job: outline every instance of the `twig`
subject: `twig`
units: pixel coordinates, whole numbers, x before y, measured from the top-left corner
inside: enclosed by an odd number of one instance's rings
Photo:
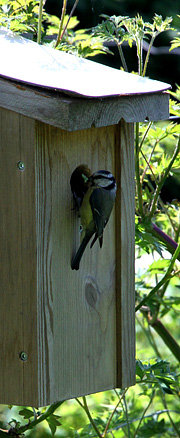
[[[138,433],[142,422],[145,416],[145,415],[149,408],[153,400],[155,394],[155,390],[153,390],[151,396],[150,400],[143,413],[139,422],[137,429],[136,429],[134,434],[134,438],[136,437]]]
[[[66,30],[68,26],[70,20],[74,12],[79,1],[80,0],[76,0],[70,13],[67,21],[66,25],[65,25],[61,35],[60,40],[61,41]]]
[[[148,329],[146,329],[137,316],[136,314],[136,319],[141,328],[148,340],[150,345],[151,345],[155,352],[157,356],[157,357],[161,357],[160,353],[156,345],[155,341],[149,328],[149,320],[147,314],[147,310],[145,313],[144,309],[141,308],[141,312],[145,315],[146,319],[148,322]],[[149,312],[149,310],[147,307],[146,310],[147,308]]]
[[[35,419],[22,426],[21,426],[16,430],[16,434],[19,435],[23,434],[25,432],[30,429],[34,428],[36,425],[45,420],[52,414],[53,414],[56,409],[61,406],[61,404],[65,401],[60,401],[62,402],[56,402],[49,406],[45,412]]]
[[[180,137],[179,135],[179,139],[173,155],[172,159],[171,159],[169,164],[165,171],[163,178],[161,180],[158,185],[154,194],[154,196],[150,209],[149,219],[150,217],[151,219],[155,211],[156,207],[157,200],[160,193],[162,187],[167,177],[174,162],[177,156],[180,151]]]
[[[77,397],[76,400],[84,410],[85,411],[88,418],[98,437],[101,438],[102,438],[102,436],[91,415],[87,404],[86,397],[84,396],[82,397],[83,403],[81,403],[81,402]]]
[[[174,252],[174,253],[171,259],[170,264],[165,274],[158,284],[154,287],[148,295],[136,306],[135,311],[137,311],[143,306],[141,305],[145,305],[150,298],[167,282],[170,278],[172,278],[171,274],[174,264],[180,253],[180,244],[179,244]]]
[[[40,44],[41,44],[41,34],[42,18],[43,4],[43,0],[40,0],[39,2],[39,6],[38,21],[38,28],[37,43]]]
[[[139,152],[140,151],[146,137],[150,128],[151,128],[153,122],[149,122],[147,127],[142,138],[140,142],[139,148]],[[152,156],[152,153],[151,154]]]
[[[70,13],[66,24],[63,30],[64,17],[65,17],[67,2],[67,0],[64,0],[62,11],[61,17],[60,26],[57,39],[56,41],[55,48],[58,46],[62,39],[64,34],[66,31],[70,20],[72,16],[79,1],[80,0],[75,0],[75,2],[72,9]]]
[[[123,392],[114,409],[107,423],[103,434],[102,437],[105,438],[107,434],[110,424],[115,413],[118,407],[126,393],[128,389],[127,387]]]
[[[165,398],[162,394],[162,399],[164,406],[167,411],[167,414],[172,425],[172,426],[174,429],[178,437],[180,437],[180,434],[179,427],[177,427],[173,420],[171,416],[168,408],[167,407],[166,400],[165,402]]]
[[[153,36],[152,36],[148,49],[145,60],[143,71],[142,76],[145,77],[148,63],[151,50],[153,43],[155,39],[158,34],[158,32]]]
[[[174,240],[161,230],[156,224],[152,223],[152,227],[151,232],[153,236],[158,237],[158,238],[166,247],[168,251],[172,254],[174,254],[174,250],[178,247],[178,245],[175,240]],[[180,255],[178,255],[177,259],[180,260]]]
[[[61,15],[60,23],[57,39],[55,45],[55,49],[58,46],[61,40],[61,36],[63,27],[64,19],[66,12],[67,0],[63,0],[63,3]]]
[[[127,425],[128,438],[131,438],[130,427],[128,413],[127,405],[126,401],[125,394],[124,394],[123,398],[125,410],[125,414]]]
[[[126,62],[122,48],[121,43],[120,43],[116,41],[119,53],[123,68],[125,72],[128,72],[128,68]]]
[[[150,324],[158,334],[164,342],[169,349],[179,362],[180,362],[180,347],[176,341],[171,335],[169,332],[159,319],[157,319],[151,324],[150,322]]]

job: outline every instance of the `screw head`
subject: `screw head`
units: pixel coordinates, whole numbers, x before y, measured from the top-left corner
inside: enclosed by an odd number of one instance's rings
[[[24,351],[20,353],[20,358],[22,361],[26,361],[27,359],[27,353],[25,353]]]
[[[25,169],[25,163],[23,161],[19,161],[18,164],[18,169],[22,171],[26,170]]]

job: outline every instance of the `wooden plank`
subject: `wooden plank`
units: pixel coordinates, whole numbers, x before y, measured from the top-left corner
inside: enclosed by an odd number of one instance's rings
[[[116,257],[117,261],[116,276],[116,294],[117,304],[116,308],[117,314],[117,371],[117,387],[127,387],[135,383],[135,291],[135,268],[134,264],[135,256],[135,227],[134,222],[135,206],[134,155],[134,125],[121,122],[116,130],[116,145],[115,150],[116,176],[120,189],[117,194],[116,207]]]
[[[112,97],[100,99],[90,99],[74,98],[61,94],[57,91],[51,91],[14,82],[3,79],[0,79],[0,106],[9,109],[19,112],[19,113],[51,125],[70,131],[91,128],[91,126],[99,127],[117,124],[123,119],[127,122],[143,122],[146,120],[152,121],[168,119],[169,115],[169,95],[166,93],[154,93],[131,96]]]
[[[43,278],[42,283],[46,287],[39,290],[39,319],[43,321],[42,325],[47,333],[42,337],[42,331],[39,325],[40,351],[45,353],[40,355],[39,379],[45,386],[40,399],[40,404],[45,404],[58,399],[70,398],[111,388],[116,386],[116,343],[115,264],[115,248],[114,211],[105,231],[102,251],[96,243],[92,249],[87,248],[81,262],[79,271],[72,271],[70,265],[72,254],[79,246],[79,221],[73,208],[70,186],[70,177],[76,166],[84,162],[88,164],[93,171],[102,168],[114,171],[114,127],[79,131],[72,134],[43,124],[37,123],[38,151],[38,162],[37,189],[41,196],[38,206],[39,211],[38,240],[38,259],[41,260],[42,268],[38,268],[38,275]],[[51,393],[47,395],[47,390],[51,385]],[[43,204],[47,210],[44,215]],[[53,338],[53,346],[51,342],[51,333]],[[50,197],[48,186],[52,192]],[[44,240],[43,246],[39,243]]]
[[[36,162],[35,166],[36,178],[36,197],[37,251],[37,318],[38,322],[37,329],[37,337],[39,357],[38,366],[38,379],[39,385],[38,406],[43,406],[55,401],[54,394],[54,390],[56,383],[54,379],[54,363],[56,360],[56,351],[54,351],[54,336],[58,327],[54,326],[54,314],[55,310],[53,305],[55,292],[53,286],[52,261],[52,254],[54,250],[52,247],[52,233],[53,229],[52,218],[53,211],[52,206],[52,163],[51,154],[56,153],[51,147],[51,140],[48,134],[48,130],[47,125],[42,125],[42,128],[39,127],[39,123],[36,123]],[[61,259],[61,251],[57,256]],[[47,135],[43,134],[47,131]],[[56,198],[56,193],[53,194]],[[63,288],[66,288],[65,283]]]
[[[1,251],[2,269],[1,282],[2,298],[0,311],[1,349],[1,403],[8,403],[28,405],[46,405],[57,400],[74,397],[134,383],[134,303],[132,294],[134,277],[133,264],[134,235],[133,230],[133,188],[129,192],[127,179],[131,181],[133,187],[133,127],[123,123],[117,126],[78,131],[71,133],[19,115],[6,110],[1,110],[1,144],[2,204]],[[72,271],[70,265],[72,255],[79,245],[79,221],[73,207],[72,196],[70,188],[70,177],[76,166],[85,161],[93,171],[104,168],[116,174],[118,185],[117,203],[104,234],[104,242],[101,251],[97,242],[92,249],[87,248],[81,262],[80,271]],[[22,362],[18,357],[22,350],[29,356],[26,362]],[[20,159],[25,163],[25,171],[20,171],[17,164]],[[123,162],[124,169],[120,170]],[[120,220],[119,208],[122,216]]]
[[[134,381],[135,354],[134,349],[134,204],[134,193],[133,184],[128,193],[127,173],[132,183],[134,173],[132,143],[129,149],[128,138],[132,142],[133,126],[126,128],[114,127],[86,130],[70,133],[37,122],[37,191],[40,195],[37,205],[38,235],[38,249],[39,303],[38,307],[39,319],[38,333],[40,357],[38,379],[41,383],[39,404],[43,405],[54,401],[109,389],[126,384],[132,385]],[[98,243],[91,249],[87,247],[82,259],[79,271],[72,271],[70,265],[72,255],[79,245],[79,221],[73,208],[72,197],[69,183],[71,174],[78,164],[86,162],[93,171],[103,168],[116,172],[118,184],[118,193],[115,217],[115,209],[105,230],[103,247],[100,251]],[[120,170],[122,161],[126,170]],[[129,227],[126,222],[130,214]],[[116,305],[118,307],[116,324]],[[119,201],[122,194],[123,202]],[[127,204],[124,203],[127,195]]]
[[[37,326],[36,322],[37,314],[36,308],[37,304],[36,295],[36,243],[34,165],[34,129],[33,131],[34,121],[12,112],[0,109],[0,150],[1,156],[0,160],[1,174],[1,206],[0,249],[1,269],[0,282],[1,288],[0,323],[0,331],[1,335],[0,342],[0,385],[1,389],[0,403],[26,405],[31,401],[31,405],[36,405],[38,388],[37,371],[38,358],[37,351]],[[24,171],[20,171],[17,164],[22,159],[26,166]],[[27,361],[23,362],[20,358],[21,351],[27,352]]]
[[[0,32],[1,56],[1,64],[0,73],[1,75],[27,83],[64,91],[70,91],[79,95],[91,97],[98,97],[118,95],[126,95],[156,92],[167,90],[170,86],[169,84],[132,74],[127,73],[80,57],[44,46],[40,45],[12,32],[8,29],[1,27]],[[16,62],[11,61],[16,58]],[[106,77],[106,81],[101,79]]]

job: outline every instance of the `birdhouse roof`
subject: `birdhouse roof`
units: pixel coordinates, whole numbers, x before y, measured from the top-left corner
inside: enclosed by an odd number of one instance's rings
[[[161,92],[170,88],[169,84],[127,73],[98,63],[93,61],[87,60],[71,54],[56,50],[44,45],[40,45],[10,31],[3,27],[0,27],[0,49],[1,57],[0,76],[40,87],[61,91],[79,96],[92,98],[114,96],[134,95],[148,93]]]

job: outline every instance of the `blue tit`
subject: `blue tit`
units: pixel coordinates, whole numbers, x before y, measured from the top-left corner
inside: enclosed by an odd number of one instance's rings
[[[90,247],[92,247],[97,239],[99,240],[100,249],[102,247],[103,239],[103,235],[104,229],[109,219],[112,210],[114,205],[116,193],[116,182],[114,177],[109,171],[103,170],[99,170],[89,177],[87,182],[89,186],[84,196],[80,209],[81,225],[82,229],[81,242],[80,246],[71,263],[71,268],[77,270],[79,269],[80,260],[89,241],[94,234],[94,239],[93,239]]]

